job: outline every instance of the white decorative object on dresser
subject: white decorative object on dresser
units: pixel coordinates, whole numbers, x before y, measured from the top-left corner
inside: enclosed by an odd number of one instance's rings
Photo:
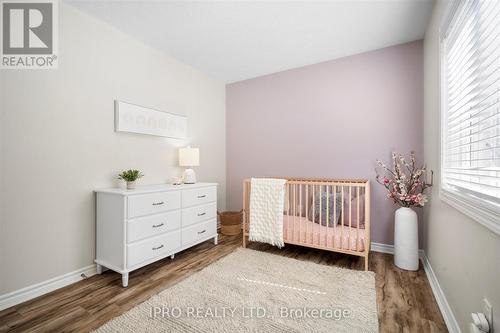
[[[190,185],[157,185],[140,187],[134,190],[118,189],[117,188],[97,190],[96,207],[96,258],[97,270],[99,274],[106,268],[122,274],[122,283],[125,288],[128,284],[128,274],[132,271],[168,256],[174,259],[174,254],[202,242],[212,239],[217,245],[217,183],[197,183]]]

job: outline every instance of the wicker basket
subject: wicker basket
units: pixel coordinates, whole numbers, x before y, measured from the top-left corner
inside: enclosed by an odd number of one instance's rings
[[[225,212],[218,212],[221,224],[221,233],[225,235],[237,235],[241,233],[242,210],[238,212],[230,211]]]

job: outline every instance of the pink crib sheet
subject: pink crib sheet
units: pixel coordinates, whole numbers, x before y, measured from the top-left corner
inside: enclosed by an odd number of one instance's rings
[[[363,252],[365,248],[365,229],[358,229],[353,227],[345,226],[338,224],[334,227],[322,226],[309,220],[305,217],[284,215],[284,240],[290,242],[317,245],[334,249],[342,249]]]

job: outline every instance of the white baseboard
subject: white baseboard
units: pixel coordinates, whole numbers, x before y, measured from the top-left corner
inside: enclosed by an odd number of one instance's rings
[[[390,254],[394,254],[394,245],[380,243],[376,243],[372,242],[370,248],[372,252],[377,252]],[[423,249],[420,249],[419,252],[419,257],[421,258],[425,255]]]
[[[454,333],[461,333],[461,330],[450,306],[434,272],[426,255],[424,252],[421,258],[427,277],[440,310],[449,332]]]
[[[13,306],[32,299],[68,285],[79,281],[83,279],[81,275],[83,274],[87,277],[89,277],[96,274],[96,266],[94,264],[75,271],[50,279],[46,281],[29,286],[0,296],[0,310],[2,310]]]
[[[394,254],[394,245],[385,244],[381,243],[377,243],[371,242],[371,245],[370,250],[374,252],[386,253],[390,254]]]

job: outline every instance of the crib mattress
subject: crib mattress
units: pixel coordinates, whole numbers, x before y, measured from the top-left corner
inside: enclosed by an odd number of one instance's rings
[[[285,242],[303,243],[305,245],[313,245],[331,248],[363,252],[365,248],[365,229],[359,229],[338,224],[334,227],[323,226],[313,222],[304,217],[296,216],[284,215],[284,238]]]

